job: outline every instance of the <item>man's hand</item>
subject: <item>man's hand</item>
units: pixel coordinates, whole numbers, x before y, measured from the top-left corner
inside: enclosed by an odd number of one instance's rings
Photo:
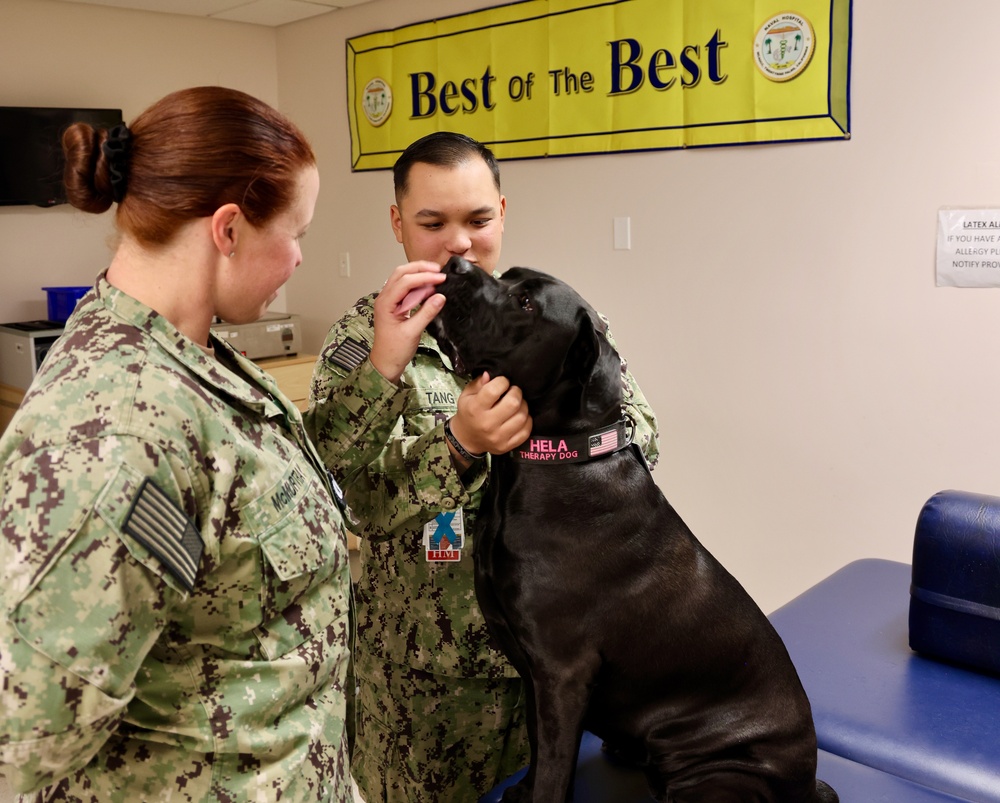
[[[457,402],[458,411],[451,419],[451,431],[465,449],[473,453],[502,454],[508,452],[528,439],[531,432],[532,421],[520,389],[503,377],[491,378],[485,373],[466,386]],[[452,448],[452,454],[460,459],[456,452]],[[459,460],[464,466],[467,461]]]
[[[371,363],[383,377],[395,384],[414,355],[422,332],[445,304],[445,296],[435,292],[435,287],[446,279],[440,266],[431,262],[421,261],[399,266],[392,272],[374,302],[374,341],[370,356]]]

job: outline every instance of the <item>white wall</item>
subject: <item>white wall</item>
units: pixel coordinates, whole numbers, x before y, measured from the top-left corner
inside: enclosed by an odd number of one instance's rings
[[[1000,174],[995,141],[1000,116],[992,88],[1000,63],[992,32],[1000,26],[1000,4],[987,0],[955,0],[942,15],[940,2],[868,0],[854,7],[852,140],[508,162],[501,165],[509,215],[501,265],[530,264],[566,278],[610,317],[617,339],[660,419],[663,455],[654,476],[680,514],[769,611],[852,559],[873,556],[909,561],[916,513],[931,493],[951,487],[1000,495],[993,449],[1000,445],[998,291],[934,288],[936,212],[942,206],[1000,206]],[[356,297],[377,287],[402,255],[388,228],[389,172],[351,174],[345,93],[345,37],[493,5],[493,0],[439,0],[432,4],[382,0],[278,30],[279,87],[282,108],[307,129],[319,153],[323,186],[315,223],[306,241],[306,262],[288,287],[289,308],[307,317],[308,345],[317,346],[326,328]],[[632,217],[633,250],[612,250],[612,218]],[[351,253],[352,277],[337,276],[338,253]]]

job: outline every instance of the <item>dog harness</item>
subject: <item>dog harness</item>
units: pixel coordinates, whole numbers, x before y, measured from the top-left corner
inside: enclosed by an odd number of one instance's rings
[[[509,456],[516,461],[521,462],[558,465],[560,464],[589,461],[621,450],[629,446],[632,442],[634,426],[628,418],[622,418],[616,424],[587,433],[559,436],[532,435],[527,441],[510,452]]]

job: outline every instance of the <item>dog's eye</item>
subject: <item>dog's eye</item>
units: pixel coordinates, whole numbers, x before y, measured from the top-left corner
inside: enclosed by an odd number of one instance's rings
[[[521,309],[527,312],[533,311],[534,308],[532,304],[531,299],[527,294],[521,294],[518,299]]]

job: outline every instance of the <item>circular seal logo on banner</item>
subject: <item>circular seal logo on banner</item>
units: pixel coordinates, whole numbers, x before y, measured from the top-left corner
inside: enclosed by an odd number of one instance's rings
[[[782,13],[771,18],[762,25],[756,34],[754,46],[755,63],[762,74],[770,80],[779,82],[791,80],[806,69],[814,52],[814,35],[812,26],[807,19],[795,13]]]
[[[378,127],[389,117],[392,109],[392,94],[391,87],[382,79],[377,77],[370,80],[363,90],[362,107],[367,120],[373,126]]]

